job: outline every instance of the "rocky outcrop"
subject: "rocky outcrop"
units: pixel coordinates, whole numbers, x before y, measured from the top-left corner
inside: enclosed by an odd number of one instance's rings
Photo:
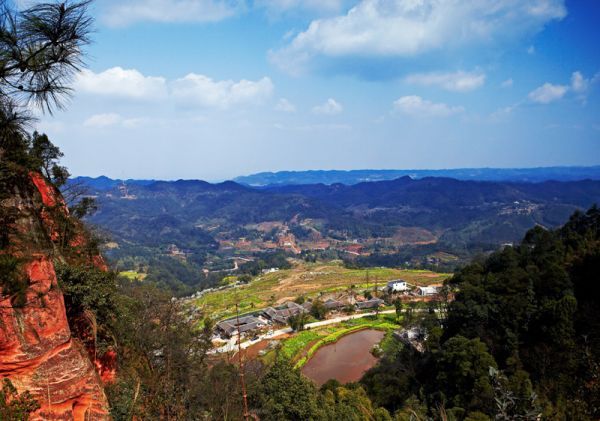
[[[102,361],[106,356],[94,362],[89,358],[89,353],[78,339],[73,337],[66,314],[64,299],[57,282],[53,260],[62,258],[55,245],[59,237],[58,222],[54,216],[57,210],[67,217],[67,210],[59,193],[40,174],[32,173],[20,185],[16,185],[12,196],[1,204],[16,211],[14,231],[9,248],[0,252],[19,257],[27,284],[24,300],[16,306],[13,297],[0,293],[0,378],[8,377],[19,392],[29,391],[42,406],[31,416],[32,420],[109,420],[108,406],[100,373],[108,381],[114,375],[115,365],[110,366],[110,359]],[[92,258],[99,267],[105,266],[101,256]]]

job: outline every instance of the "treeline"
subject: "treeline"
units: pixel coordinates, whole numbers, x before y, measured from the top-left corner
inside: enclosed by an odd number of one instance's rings
[[[519,246],[506,248],[465,267],[449,281],[457,292],[441,325],[430,330],[425,352],[420,354],[408,348],[393,356],[388,356],[361,380],[376,405],[382,405],[392,412],[409,409],[423,419],[445,417],[456,420],[527,419],[593,420],[600,417],[600,324],[598,316],[600,301],[600,210],[595,206],[586,213],[575,213],[564,227],[551,232],[538,227],[529,231]]]

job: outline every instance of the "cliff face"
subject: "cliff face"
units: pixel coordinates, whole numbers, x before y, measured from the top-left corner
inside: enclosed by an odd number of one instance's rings
[[[8,249],[0,251],[18,257],[21,261],[21,271],[26,275],[27,285],[20,305],[15,305],[14,295],[0,294],[0,378],[8,377],[19,392],[28,390],[42,406],[31,416],[32,420],[102,420],[110,418],[101,376],[109,381],[114,375],[114,355],[106,355],[92,362],[89,352],[78,339],[73,337],[66,314],[64,299],[57,283],[54,261],[63,259],[57,244],[60,240],[60,218],[68,218],[68,212],[60,195],[42,176],[36,173],[31,173],[14,186],[14,190],[2,204],[5,209],[10,209],[15,215]],[[91,256],[92,263],[101,268],[106,268],[100,256]],[[85,240],[81,237],[73,241],[71,247],[84,247]]]

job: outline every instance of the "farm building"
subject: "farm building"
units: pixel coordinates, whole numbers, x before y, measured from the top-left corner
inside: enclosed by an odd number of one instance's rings
[[[341,302],[337,300],[331,299],[329,299],[323,303],[326,309],[327,308],[329,310],[338,310],[343,307],[344,307],[344,304]]]
[[[377,298],[373,298],[373,299],[355,303],[356,307],[361,310],[366,309],[373,309],[378,307],[384,304],[384,300]]]
[[[402,292],[407,291],[410,289],[406,281],[404,281],[399,279],[397,280],[393,280],[388,282],[387,285],[388,290],[393,293],[394,292]]]
[[[310,301],[305,301],[301,306],[307,311],[305,312],[310,312],[312,308],[312,302]]]
[[[286,324],[289,318],[308,311],[304,307],[294,302],[290,301],[281,306],[275,308],[269,307],[263,311],[263,315],[270,320],[276,323]]]
[[[227,337],[231,337],[237,334],[239,327],[239,332],[242,334],[247,332],[261,328],[265,325],[263,321],[259,318],[252,316],[244,316],[239,318],[239,325],[237,318],[222,321],[217,324],[217,328],[223,335]]]
[[[438,289],[435,287],[429,286],[431,287],[418,287],[417,290],[417,294],[421,296],[430,296],[435,295],[438,293]]]

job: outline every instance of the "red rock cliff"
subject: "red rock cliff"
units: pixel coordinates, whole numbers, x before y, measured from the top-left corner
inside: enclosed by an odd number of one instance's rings
[[[24,260],[23,268],[28,280],[28,287],[25,293],[25,305],[14,306],[10,297],[0,293],[0,378],[8,377],[19,392],[30,391],[42,407],[31,416],[32,420],[109,420],[108,405],[100,376],[94,367],[103,367],[97,361],[93,363],[80,341],[72,336],[66,314],[63,296],[58,286],[53,261],[61,258],[55,243],[58,237],[57,224],[52,212],[62,212],[65,217],[68,212],[60,195],[41,175],[33,173],[17,187],[10,198],[1,204],[15,211],[14,232],[9,248],[0,252],[13,254]],[[95,263],[101,268],[104,264],[100,256],[94,256]]]

